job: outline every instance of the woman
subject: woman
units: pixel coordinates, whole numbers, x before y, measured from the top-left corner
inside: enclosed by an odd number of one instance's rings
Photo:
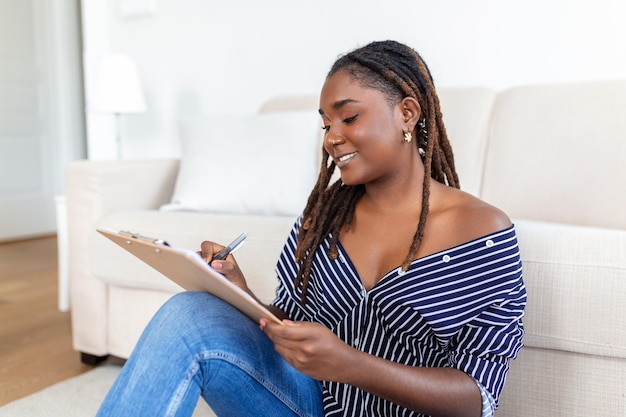
[[[461,191],[432,78],[422,58],[411,48],[393,41],[371,43],[338,59],[329,72],[319,98],[324,132],[324,156],[319,177],[301,218],[295,224],[276,266],[280,285],[270,309],[284,320],[285,326],[262,319],[259,327],[224,302],[204,293],[183,293],[171,298],[152,320],[102,406],[100,415],[190,415],[200,394],[219,416],[328,416],[488,416],[494,414],[510,363],[522,346],[522,319],[526,297],[514,228],[505,213]],[[246,282],[232,255],[224,261],[213,261],[212,266],[249,293]],[[208,260],[223,246],[203,241],[201,255]],[[330,184],[331,176],[337,167],[342,179]]]

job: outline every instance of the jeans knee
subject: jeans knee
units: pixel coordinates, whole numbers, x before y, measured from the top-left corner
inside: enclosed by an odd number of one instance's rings
[[[164,304],[156,315],[155,319],[172,323],[179,329],[200,327],[207,328],[212,328],[214,332],[219,331],[222,329],[228,332],[232,330],[233,325],[240,325],[253,323],[250,319],[226,302],[213,295],[204,292],[190,291],[186,291],[177,294],[172,297]]]
[[[165,309],[170,310],[177,312],[183,312],[194,308],[194,305],[200,303],[205,303],[207,296],[212,297],[211,295],[204,292],[194,291],[184,291],[176,294],[169,299],[163,306]]]
[[[146,333],[160,343],[165,339],[170,340],[174,343],[182,342],[188,346],[193,346],[196,351],[209,351],[214,349],[227,352],[240,350],[242,346],[251,344],[255,346],[269,343],[269,339],[258,329],[258,325],[252,320],[226,302],[212,295],[202,292],[182,292],[169,299],[151,320]]]
[[[164,303],[154,316],[153,321],[159,322],[161,326],[166,325],[169,323],[179,328],[184,327],[188,324],[192,324],[198,321],[198,317],[197,312],[205,308],[211,308],[206,304],[211,302],[212,295],[201,292],[183,291],[173,296]]]

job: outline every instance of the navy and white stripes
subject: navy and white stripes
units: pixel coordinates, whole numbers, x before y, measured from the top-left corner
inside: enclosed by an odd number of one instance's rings
[[[279,283],[274,303],[294,320],[315,321],[327,326],[342,340],[360,350],[402,364],[426,367],[454,367],[467,373],[482,385],[497,402],[506,378],[510,358],[515,358],[522,345],[523,331],[522,318],[526,300],[526,293],[522,278],[522,269],[514,226],[509,228],[429,256],[414,260],[405,273],[399,267],[389,272],[369,291],[365,290],[353,265],[343,247],[339,246],[339,258],[333,261],[328,256],[329,236],[315,253],[306,306],[300,303],[301,291],[293,285],[296,274],[295,251],[299,223],[295,224],[277,264]],[[324,382],[324,403],[326,416],[360,416],[365,415],[414,416],[418,414],[345,384]]]

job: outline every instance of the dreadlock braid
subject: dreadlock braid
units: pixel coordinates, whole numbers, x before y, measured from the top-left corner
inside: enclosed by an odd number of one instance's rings
[[[407,270],[421,243],[429,210],[430,187],[431,179],[455,188],[460,188],[458,176],[455,169],[453,154],[442,118],[439,101],[429,69],[419,54],[411,48],[394,41],[372,42],[339,58],[329,71],[328,78],[340,71],[345,71],[355,80],[365,87],[375,89],[383,93],[390,104],[395,106],[406,97],[411,97],[418,101],[421,108],[421,117],[426,120],[427,137],[419,137],[415,142],[416,146],[425,146],[423,191],[420,218],[411,246],[402,265],[403,270]],[[330,185],[331,179],[336,167],[329,154],[323,149],[321,168],[317,181],[307,201],[298,235],[296,258],[299,267],[295,282],[296,288],[300,287],[302,292],[302,303],[305,303],[314,254],[326,238],[330,235],[329,258],[336,259],[338,255],[337,245],[341,228],[349,230],[352,224],[355,205],[365,192],[364,185],[347,186],[339,180]]]

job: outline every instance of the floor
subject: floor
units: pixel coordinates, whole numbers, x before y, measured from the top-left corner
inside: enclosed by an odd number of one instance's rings
[[[41,238],[5,243],[0,243],[0,406],[33,393],[55,383],[80,374],[93,368],[80,362],[80,355],[72,349],[70,312],[59,312],[57,305],[57,245],[55,235]]]

